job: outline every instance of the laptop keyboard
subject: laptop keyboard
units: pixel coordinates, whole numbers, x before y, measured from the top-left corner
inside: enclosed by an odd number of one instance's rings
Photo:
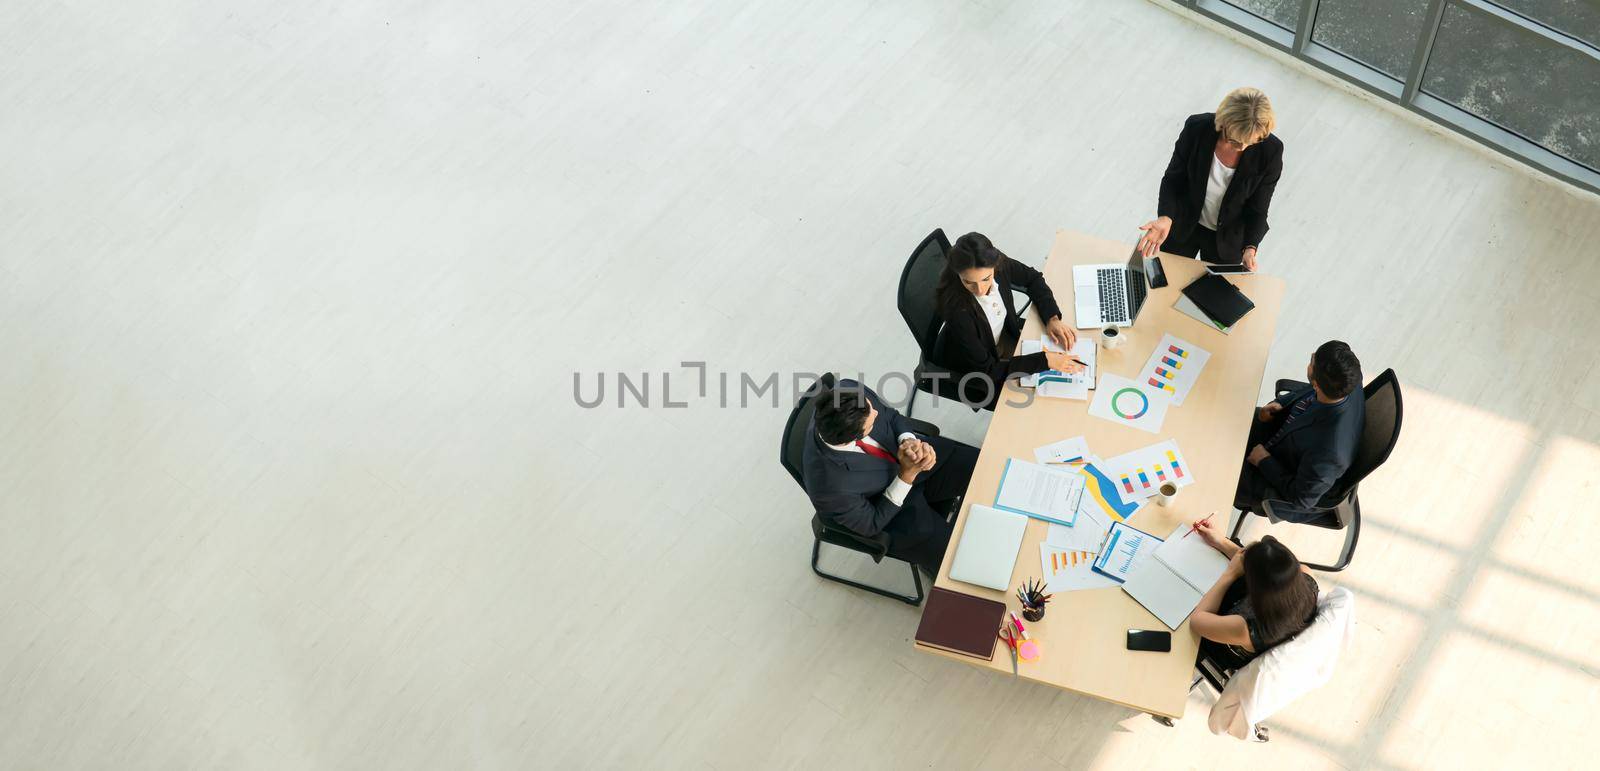
[[[1125,281],[1126,269],[1112,269],[1098,269],[1097,274],[1101,318],[1108,322],[1120,322],[1128,319],[1128,306]]]

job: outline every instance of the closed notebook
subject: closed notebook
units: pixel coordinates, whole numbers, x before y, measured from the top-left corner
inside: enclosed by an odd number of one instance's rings
[[[1204,593],[1214,586],[1227,566],[1227,560],[1198,535],[1184,537],[1190,531],[1190,525],[1180,525],[1128,577],[1123,586],[1124,590],[1171,629],[1176,630],[1197,606]]]
[[[1003,603],[936,587],[930,590],[915,637],[916,642],[936,648],[987,660],[992,660],[998,632],[1007,607]]]
[[[1252,301],[1228,280],[1216,274],[1207,273],[1183,289],[1182,294],[1190,298],[1209,318],[1221,325],[1230,327],[1255,307]]]
[[[949,573],[952,579],[1002,591],[1008,588],[1028,519],[1021,514],[996,509],[974,503],[969,512],[959,540]]]

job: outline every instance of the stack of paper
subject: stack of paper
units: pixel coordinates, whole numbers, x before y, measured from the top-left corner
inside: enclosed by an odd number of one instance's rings
[[[1061,468],[1037,464],[1013,458],[1007,460],[994,505],[995,508],[1022,514],[1033,518],[1070,526],[1078,517],[1078,509],[1085,485],[1084,479],[1080,474]]]
[[[1152,433],[1159,432],[1171,400],[1170,394],[1163,389],[1108,373],[1101,380],[1089,409],[1089,415]]]
[[[1231,326],[1224,325],[1214,320],[1196,305],[1187,295],[1179,293],[1178,299],[1174,306],[1175,309],[1226,335],[1231,331]]]
[[[1171,334],[1166,334],[1156,346],[1135,381],[1142,385],[1154,388],[1172,396],[1172,406],[1180,406],[1197,381],[1210,356],[1209,352]]]
[[[1052,593],[1117,586],[1116,580],[1092,570],[1096,553],[1088,550],[1062,549],[1046,542],[1040,544],[1042,572],[1046,580],[1045,591]]]
[[[1175,440],[1168,440],[1113,457],[1107,461],[1104,467],[1117,492],[1124,501],[1143,501],[1157,494],[1162,483],[1174,482],[1180,489],[1194,483],[1194,475]]]
[[[1161,539],[1132,527],[1122,522],[1117,522],[1112,525],[1106,544],[1093,564],[1093,569],[1120,582],[1125,581],[1149,556],[1162,543]]]
[[[1097,347],[1094,341],[1086,337],[1078,340],[1070,353],[1085,364],[1085,369],[1081,372],[1069,374],[1054,370],[1024,376],[1021,380],[1021,386],[1035,388],[1038,396],[1087,400],[1089,390],[1094,388],[1096,372]],[[1019,353],[1024,355],[1043,351],[1064,352],[1066,351],[1047,337],[1036,340],[1022,340],[1019,347]]]
[[[1227,560],[1199,536],[1185,537],[1192,526],[1180,525],[1151,554],[1151,558],[1138,563],[1126,578],[1122,588],[1171,629],[1176,630],[1195,608],[1206,591],[1216,584],[1227,566]]]
[[[1042,464],[1047,463],[1062,463],[1087,459],[1090,453],[1086,440],[1082,435],[1046,445],[1035,449],[1036,461]]]

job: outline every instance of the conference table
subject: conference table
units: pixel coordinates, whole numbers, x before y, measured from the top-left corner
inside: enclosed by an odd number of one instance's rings
[[[1256,305],[1227,335],[1173,308],[1182,288],[1205,273],[1197,260],[1162,254],[1161,262],[1170,283],[1152,291],[1134,326],[1122,329],[1127,341],[1117,350],[1098,349],[1097,373],[1135,377],[1158,341],[1168,332],[1212,353],[1183,405],[1170,408],[1157,434],[1088,415],[1089,401],[1032,396],[1012,378],[994,411],[935,586],[1002,602],[1021,616],[1015,589],[1030,578],[1043,580],[1039,543],[1046,538],[1048,523],[1030,518],[1006,593],[950,579],[949,570],[972,504],[993,504],[1007,458],[1034,461],[1034,448],[1083,435],[1092,453],[1104,459],[1169,439],[1175,439],[1195,479],[1165,507],[1148,500],[1128,520],[1128,524],[1163,539],[1181,523],[1192,523],[1215,511],[1219,527],[1225,532],[1252,416],[1280,309],[1285,283],[1261,274],[1229,277]],[[1168,630],[1164,624],[1118,587],[1055,593],[1042,620],[1027,624],[1030,635],[1041,644],[1042,654],[1035,662],[1018,661],[1018,676],[1173,719],[1182,717],[1199,642],[1187,618],[1173,634],[1170,653],[1127,651],[1126,632],[1131,629]],[[1069,325],[1073,323],[1073,265],[1127,262],[1133,244],[1059,230],[1043,270]],[[913,643],[919,650],[1010,675],[1011,656],[1002,642],[988,661]],[[1036,315],[1027,320],[1021,339],[1039,339],[1044,328]],[[1099,337],[1098,330],[1078,330],[1079,336]]]

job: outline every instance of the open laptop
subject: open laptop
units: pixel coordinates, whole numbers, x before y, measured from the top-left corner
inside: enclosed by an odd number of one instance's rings
[[[1144,303],[1149,289],[1145,260],[1136,247],[1126,264],[1102,264],[1073,266],[1076,324],[1077,328],[1098,328],[1107,326],[1126,327],[1132,325]]]

